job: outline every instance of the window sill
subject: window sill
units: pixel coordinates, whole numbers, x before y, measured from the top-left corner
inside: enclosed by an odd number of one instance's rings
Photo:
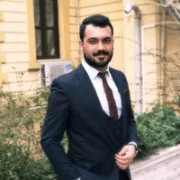
[[[40,64],[37,60],[35,63],[30,63],[29,66],[28,71],[36,71],[40,70]]]
[[[40,59],[36,60],[40,63],[38,64],[50,63],[54,63],[59,62],[64,60],[57,58],[59,59]]]
[[[65,61],[61,59],[39,59],[38,61],[37,59],[35,63],[30,63],[29,66],[28,71],[36,71],[40,70],[41,64],[52,63],[56,63],[61,61]]]

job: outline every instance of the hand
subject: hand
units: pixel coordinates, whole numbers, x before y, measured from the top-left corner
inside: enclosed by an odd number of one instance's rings
[[[128,168],[131,163],[132,163],[134,158],[136,154],[136,150],[134,146],[130,145],[127,145],[123,147],[120,152],[118,152],[115,156],[116,163],[120,169],[124,169],[123,170]]]

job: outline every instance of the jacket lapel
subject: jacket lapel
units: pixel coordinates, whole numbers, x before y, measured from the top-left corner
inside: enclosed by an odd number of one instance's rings
[[[124,109],[125,97],[124,95],[128,89],[126,88],[128,87],[124,87],[124,84],[120,75],[119,73],[117,76],[117,74],[114,70],[110,68],[110,72],[116,85],[119,92],[120,98],[121,96],[122,106],[122,115],[124,113]]]
[[[78,83],[79,81],[79,87],[81,87],[83,91],[83,93],[85,97],[88,100],[86,100],[91,107],[93,107],[94,110],[99,112],[100,109],[101,111],[101,106],[97,95],[93,85],[88,75],[82,65],[81,64],[77,70],[78,74],[77,72],[77,78],[79,79]]]

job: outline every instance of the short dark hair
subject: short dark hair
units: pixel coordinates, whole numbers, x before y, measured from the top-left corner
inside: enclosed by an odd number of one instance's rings
[[[91,24],[98,27],[104,27],[109,26],[111,28],[112,36],[114,32],[113,27],[108,17],[105,16],[100,14],[95,14],[97,15],[93,15],[88,17],[83,20],[81,25],[80,26],[79,34],[81,41],[83,41],[86,27],[87,25]]]

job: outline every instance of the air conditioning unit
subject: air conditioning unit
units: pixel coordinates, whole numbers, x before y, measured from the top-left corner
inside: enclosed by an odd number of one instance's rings
[[[41,87],[50,86],[53,80],[54,79],[59,76],[70,72],[72,71],[72,63],[70,62],[64,61],[60,61],[62,62],[55,62],[57,63],[51,62],[41,64]]]

